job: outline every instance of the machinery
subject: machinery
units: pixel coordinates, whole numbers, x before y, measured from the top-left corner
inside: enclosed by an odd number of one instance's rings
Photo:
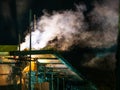
[[[13,86],[12,90],[14,89],[15,90],[97,90],[95,86],[90,82],[83,77],[85,76],[82,76],[80,72],[79,72],[65,59],[59,53],[55,51],[49,50],[39,50],[35,51],[31,50],[33,51],[13,51],[6,53],[2,53],[1,55],[5,54],[4,57],[9,61],[4,61],[0,62],[1,65],[5,64],[10,65],[12,69],[9,71],[8,76],[6,80],[10,81],[11,83],[6,84],[6,86],[9,85],[13,85]],[[1,75],[0,78],[1,76],[3,77],[5,75]]]

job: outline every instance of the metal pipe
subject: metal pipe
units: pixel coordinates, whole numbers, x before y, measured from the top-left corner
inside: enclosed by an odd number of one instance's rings
[[[34,28],[34,32],[36,29],[36,15],[34,15],[34,27],[33,25]]]
[[[9,73],[3,73],[5,74],[0,74],[1,75],[9,75]]]
[[[0,62],[0,64],[19,64],[16,62]]]
[[[59,78],[57,78],[57,90],[59,90]]]
[[[119,26],[118,31],[118,35],[117,46],[116,59],[117,59],[116,66],[116,89],[114,90],[120,90],[120,17],[119,19],[119,23],[118,24]],[[120,1],[119,3],[119,8],[120,8]],[[120,9],[119,9],[119,13],[120,13]],[[120,15],[120,14],[119,14],[119,15]]]
[[[51,50],[32,50],[31,52],[29,51],[19,51],[21,52],[17,51],[10,51],[10,55],[16,55],[17,56],[22,55],[26,55],[33,54],[31,55],[44,54],[55,54],[55,51]]]
[[[51,90],[54,90],[53,79],[53,72],[51,75]]]
[[[20,29],[18,30],[18,44],[19,44],[19,47],[18,49],[20,53],[20,49],[21,49],[20,44],[21,43],[21,32]],[[22,90],[22,72],[20,68],[20,76],[19,76],[20,77],[20,90]],[[20,23],[18,22],[19,25],[20,26]],[[20,58],[20,55],[19,55]],[[19,27],[20,28],[20,27]]]
[[[30,56],[30,61],[29,74],[29,90],[31,90],[31,53],[30,54],[29,58]],[[32,52],[31,51],[31,30],[29,26],[30,37],[30,43],[29,41],[30,45],[29,51]],[[31,15],[32,13],[30,9],[29,16],[29,24],[30,26],[31,20]]]
[[[63,82],[63,90],[65,90],[65,82],[64,78],[62,78]]]

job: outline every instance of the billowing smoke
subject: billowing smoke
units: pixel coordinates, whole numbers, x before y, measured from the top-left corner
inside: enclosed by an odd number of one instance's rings
[[[33,49],[40,49],[46,47],[48,45],[50,45],[52,47],[57,46],[54,48],[59,48],[61,50],[65,50],[69,48],[69,47],[73,45],[78,44],[78,40],[82,37],[78,37],[86,30],[87,24],[86,22],[86,25],[84,21],[83,8],[79,7],[81,8],[77,8],[80,10],[74,11],[69,10],[71,11],[69,11],[55,12],[51,15],[47,13],[38,20],[37,25],[35,31],[34,30],[31,34],[33,35],[31,35],[32,41],[31,45]],[[25,39],[25,42],[21,44],[21,50],[26,49],[24,48],[29,48],[30,44],[29,46],[30,40],[29,42],[30,38],[30,34],[28,34]]]
[[[91,46],[92,47],[102,48],[105,47],[103,48],[108,48],[115,45],[116,43],[116,41],[118,33],[118,3],[117,5],[118,1],[119,0],[116,0],[116,2],[111,1],[113,0],[108,1],[106,0],[106,2],[105,2],[101,5],[102,4],[95,3],[95,5],[94,9],[90,12],[88,16],[90,20],[90,29],[89,27],[90,32],[94,32],[91,38],[89,38],[88,42],[86,41],[88,43],[89,42]],[[116,66],[115,52],[113,52],[115,53],[104,50],[101,54],[98,52],[96,52],[96,56],[94,57],[93,57],[90,61],[88,56],[88,61],[81,64],[85,67],[96,68],[102,70],[115,70]],[[90,45],[88,44],[86,44],[88,45]],[[112,49],[111,47],[110,49]],[[105,53],[103,52],[105,51]]]
[[[110,6],[102,4],[104,5],[102,6],[97,3],[96,2],[92,11],[91,11],[86,15],[84,15],[84,12],[87,10],[86,5],[81,5],[77,6],[77,10],[76,11],[70,10],[62,11],[58,12],[54,12],[51,14],[45,12],[45,14],[38,19],[37,22],[36,29],[31,31],[31,43],[32,49],[36,49],[38,50],[47,46],[49,46],[58,50],[67,50],[71,48],[72,46],[76,45],[80,47],[87,47],[96,48],[94,47],[100,48],[105,47],[109,47],[115,44],[116,44],[117,35],[118,29],[117,31],[118,25],[118,13],[116,9],[109,8],[109,7]],[[28,34],[25,38],[25,43],[24,41],[21,45],[21,50],[23,50],[30,47],[30,34]],[[86,18],[87,16],[88,20],[87,22]]]
[[[89,14],[91,23],[90,24],[91,29],[89,29],[93,32],[90,34],[93,34],[91,38],[90,36],[90,40],[88,41],[91,45],[91,46],[95,47],[93,46],[98,47],[98,46],[102,47],[100,46],[104,47],[108,47],[115,44],[116,42],[117,35],[118,29],[118,13],[114,10],[113,10],[110,8],[106,6],[103,6],[97,5],[91,13]]]
[[[103,56],[99,57],[97,56],[93,58],[87,62],[83,61],[85,62],[83,63],[82,64],[83,67],[96,68],[100,70],[112,71],[110,70],[114,71],[116,67],[116,63],[115,65],[116,62],[115,57],[115,53],[111,53],[107,54]]]

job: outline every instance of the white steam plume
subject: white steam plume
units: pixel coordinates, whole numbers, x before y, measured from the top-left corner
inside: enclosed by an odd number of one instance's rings
[[[32,35],[31,34],[32,38],[32,42],[31,45],[33,49],[39,49],[43,48],[49,44],[50,42],[51,47],[55,45],[51,44],[52,42],[56,43],[57,41],[57,43],[61,41],[59,49],[64,50],[71,46],[71,45],[75,44],[76,39],[80,38],[76,36],[80,35],[79,34],[83,32],[83,30],[85,30],[84,18],[82,9],[80,10],[79,8],[79,11],[68,11],[58,12],[54,12],[53,15],[48,15],[50,14],[45,13],[45,15],[40,18],[37,23],[37,29],[31,33]],[[30,34],[28,34],[25,39],[25,43],[24,41],[21,45],[21,50],[24,50],[25,48],[29,48],[30,44],[29,46],[30,40],[29,42],[30,38],[29,40],[30,36]],[[61,45],[62,43],[62,47]],[[53,40],[55,41],[52,41]]]
[[[31,31],[32,37],[32,41],[31,46],[32,44],[32,49],[36,49],[38,50],[47,46],[50,45],[50,46],[59,50],[68,50],[71,46],[76,45],[80,46],[81,47],[107,47],[112,45],[116,43],[117,34],[118,14],[115,10],[105,6],[100,7],[97,3],[95,7],[88,15],[90,21],[89,22],[85,22],[85,17],[83,13],[85,9],[85,6],[78,6],[78,10],[74,11],[70,10],[69,11],[55,12],[51,15],[47,13],[46,13],[38,20],[36,28],[37,29],[32,32]],[[28,34],[25,39],[25,43],[24,41],[21,45],[21,50],[24,50],[25,48],[29,48],[30,44],[29,46],[30,40],[29,42],[30,35]],[[88,26],[89,24],[92,28],[90,28]]]
[[[92,37],[89,38],[88,42],[86,41],[84,42],[89,43],[86,45],[90,45],[92,47],[108,47],[114,45],[116,42],[118,30],[118,12],[117,12],[113,9],[110,8],[106,6],[101,6],[97,5],[91,13],[89,14],[90,20],[91,21],[90,24],[92,28],[90,29],[89,29],[91,33]]]

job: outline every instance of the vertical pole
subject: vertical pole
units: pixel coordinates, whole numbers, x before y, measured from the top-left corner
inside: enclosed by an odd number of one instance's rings
[[[18,36],[18,46],[19,44],[18,49],[19,53],[21,49],[20,42],[21,44],[21,20],[18,18],[21,18],[17,16],[19,16],[18,13],[16,16],[17,20],[17,24]],[[19,64],[19,69],[20,73],[19,71],[20,83],[20,90],[22,90],[22,75],[21,66]],[[17,63],[21,63],[20,59],[19,61],[18,59]],[[19,59],[21,56],[22,55],[19,55]],[[17,13],[17,11],[15,12]]]
[[[65,90],[65,81],[63,77],[63,90]]]
[[[119,31],[118,40],[117,52],[116,57],[117,60],[116,65],[116,90],[120,90],[120,33]]]
[[[20,90],[22,90],[22,74],[21,67],[19,67],[20,73]],[[20,51],[20,44],[21,40],[20,31],[19,33],[19,37],[18,35],[19,43],[19,53]],[[19,64],[21,62],[19,59]],[[20,56],[19,57],[20,59]],[[17,62],[18,62],[18,61],[17,60]]]
[[[29,90],[31,90],[31,52],[30,54],[30,61],[29,74]],[[29,44],[30,42],[29,46],[30,44],[29,49],[30,53],[31,51],[31,30],[30,26],[29,27],[30,39],[30,40]],[[30,25],[31,21],[32,11],[30,9],[29,16],[29,25]]]
[[[59,76],[57,79],[57,90],[59,90]]]
[[[36,29],[36,15],[34,15],[34,32]]]
[[[16,0],[11,0],[10,3],[11,3],[10,6],[12,8],[10,8],[12,12],[11,11],[13,18],[12,19],[14,20],[15,30],[16,28],[16,33],[19,33],[17,34],[16,34],[17,40],[18,38],[18,42],[17,42],[19,46],[18,47],[19,52],[20,50],[20,43],[21,39],[20,34],[21,31],[20,30],[21,27],[19,26],[21,26],[18,13],[16,6],[17,8],[16,4],[17,4]],[[19,72],[20,70],[19,75],[20,81],[20,85],[19,89],[22,90],[22,79],[21,72],[21,68],[19,66]],[[15,90],[17,90],[17,81],[15,79]],[[20,57],[20,56],[19,55],[19,57]],[[17,60],[17,62],[18,62],[18,61]]]
[[[117,59],[116,66],[116,90],[120,90],[120,18],[119,18],[118,27],[118,37],[117,46],[116,59]],[[119,17],[120,17],[120,8],[119,10]],[[119,9],[120,7],[120,1],[119,3]]]
[[[54,90],[53,83],[53,72],[52,70],[51,79],[51,90]]]

